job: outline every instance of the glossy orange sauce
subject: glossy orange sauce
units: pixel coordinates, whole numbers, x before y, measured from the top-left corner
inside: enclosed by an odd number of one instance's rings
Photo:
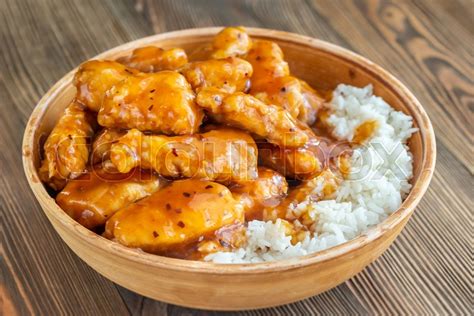
[[[354,132],[353,143],[360,144],[364,143],[367,140],[373,135],[374,131],[378,128],[379,124],[378,121],[367,121],[358,126]]]
[[[168,186],[158,191],[149,197],[120,210],[111,218],[107,221],[105,233],[105,237],[114,239],[127,246],[141,249],[148,252],[163,254],[175,253],[177,248],[183,251],[186,247],[207,236],[211,235],[217,230],[225,226],[244,222],[243,209],[226,186],[215,182],[192,179],[174,181]]]
[[[120,173],[116,170],[103,168],[99,165],[76,179],[69,181],[61,192],[56,196],[56,201],[65,212],[84,226],[91,229],[104,225],[107,220],[118,210],[157,191],[161,187],[165,184],[164,180],[146,170],[141,170],[137,168],[127,173]]]

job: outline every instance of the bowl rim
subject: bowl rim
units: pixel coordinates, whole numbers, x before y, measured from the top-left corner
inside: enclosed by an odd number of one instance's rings
[[[358,66],[381,82],[396,95],[405,101],[420,129],[422,148],[422,160],[419,177],[413,184],[412,188],[400,207],[382,222],[370,228],[366,232],[351,240],[315,253],[288,259],[257,263],[226,264],[178,259],[147,253],[140,250],[127,247],[98,235],[79,224],[65,213],[48,194],[44,186],[39,180],[38,174],[33,162],[32,154],[35,131],[38,127],[51,101],[69,85],[77,67],[68,73],[52,86],[36,105],[31,114],[25,129],[22,147],[22,158],[24,171],[31,189],[41,206],[43,211],[51,216],[67,229],[72,230],[75,236],[103,251],[140,263],[170,270],[217,274],[268,273],[290,270],[327,261],[354,251],[368,244],[382,236],[412,214],[428,187],[434,171],[436,156],[436,141],[432,125],[426,112],[414,95],[395,77],[381,67],[367,59],[349,50],[328,42],[303,35],[282,31],[262,28],[246,27],[247,32],[252,36],[263,39],[272,39],[310,47],[334,55],[338,58]],[[115,47],[91,58],[99,59],[135,48],[139,45],[143,46],[161,40],[190,36],[209,37],[220,31],[223,27],[207,27],[186,29],[157,34],[132,41]],[[52,205],[43,205],[43,201],[48,201]]]

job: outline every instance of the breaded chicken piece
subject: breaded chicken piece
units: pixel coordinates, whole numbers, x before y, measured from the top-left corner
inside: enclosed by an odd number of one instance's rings
[[[221,89],[229,93],[247,91],[250,86],[250,78],[253,72],[251,64],[244,60],[239,58],[230,57],[225,59],[200,61],[189,63],[180,70],[195,91],[208,87],[213,87]]]
[[[306,82],[302,80],[299,80],[301,87],[301,92],[303,96],[304,103],[300,108],[298,116],[298,119],[303,122],[310,126],[316,122],[318,112],[322,109],[325,102],[326,101],[324,97],[314,89]]]
[[[135,169],[128,173],[120,173],[113,169],[104,168],[100,166],[97,166],[88,172],[73,180],[69,181],[62,191],[56,196],[56,201],[61,208],[70,216],[84,226],[91,229],[104,224],[114,213],[120,209],[157,191],[163,183],[160,178],[147,171],[142,171]]]
[[[244,206],[246,220],[261,219],[261,212],[264,208],[278,206],[286,195],[288,190],[288,184],[284,176],[274,170],[263,167],[258,167],[258,176],[256,180],[236,181],[231,185],[229,187],[235,198],[241,201]]]
[[[324,100],[320,95],[305,82],[291,75],[288,65],[284,60],[284,55],[278,44],[270,41],[256,41],[246,58],[252,65],[254,72],[251,81],[251,89],[249,93],[255,96],[264,102],[274,104],[285,108],[296,118],[305,123],[311,126],[315,121],[317,112],[321,106]]]
[[[242,207],[233,197],[230,191],[224,186],[214,182],[192,179],[175,181],[168,186],[158,191],[149,197],[118,211],[106,224],[105,236],[129,247],[139,248],[145,251],[157,254],[192,243],[224,226],[237,222],[244,222]]]
[[[276,77],[267,82],[263,85],[257,86],[252,86],[250,93],[263,102],[267,104],[273,104],[284,108],[295,118],[299,118],[301,110],[304,106],[305,100],[301,90],[301,86],[300,82],[297,78],[290,76],[284,76],[282,77]]]
[[[325,101],[321,95],[304,81],[292,76],[284,76],[282,77],[275,77],[261,86],[253,85],[249,93],[253,95],[265,103],[270,104],[274,104],[284,108],[289,111],[291,115],[306,124],[311,125],[315,123],[318,111],[321,109]]]
[[[98,116],[98,121],[100,125],[110,128],[121,128],[126,129],[135,128],[140,130],[175,135],[191,134],[197,132],[203,117],[203,112],[194,102],[195,96],[189,84],[181,74],[171,71],[163,71],[149,74],[141,73],[128,77],[112,86],[107,92],[103,100]]]
[[[89,146],[90,140],[94,133],[94,119],[93,115],[85,110],[83,106],[73,101],[66,109],[64,113],[59,119],[55,126],[48,137],[44,145],[44,157],[39,172],[40,179],[54,189],[59,190],[63,188],[66,183],[67,179],[75,178],[85,171],[89,156]]]
[[[128,56],[117,59],[117,62],[124,64],[128,67],[136,69],[142,72],[156,72],[164,70],[176,70],[185,65],[188,61],[186,53],[183,49],[179,48],[164,49],[153,46],[147,46],[145,47],[137,48]]]
[[[90,61],[81,65],[75,77],[78,101],[94,111],[99,111],[98,120],[100,125],[111,128],[135,128],[168,134],[190,134],[196,131],[201,123],[203,116],[202,110],[194,104],[194,93],[184,77],[174,71],[164,71],[157,73],[146,74],[126,67],[120,63],[109,61]]]
[[[253,42],[252,48],[248,53],[245,59],[251,63],[254,71],[252,78],[252,85],[259,87],[266,85],[266,83],[271,81],[277,77],[281,77],[290,75],[290,72],[288,64],[284,59],[283,53],[280,47],[275,42],[264,40],[258,40]]]
[[[325,166],[325,153],[323,148],[321,148],[319,139],[313,135],[309,139],[305,145],[297,148],[285,148],[270,143],[258,142],[259,154],[259,159],[261,164],[273,169],[290,178],[301,180],[311,179],[321,173]]]
[[[214,37],[212,50],[213,48],[212,58],[216,59],[220,59],[229,57],[233,57],[245,55],[250,49],[252,45],[252,42],[244,27],[227,27],[222,30]]]
[[[299,219],[304,224],[312,224],[315,220],[308,217],[308,213],[298,214],[291,211],[292,205],[296,205],[307,199],[311,199],[313,201],[317,201],[325,199],[333,198],[333,195],[342,180],[342,175],[338,172],[327,168],[315,178],[303,182],[299,185],[290,189],[287,196],[277,207],[271,208],[265,208],[264,213],[263,220],[275,220],[278,218],[289,220]]]
[[[240,130],[226,128],[215,130],[200,134],[170,137],[158,135],[146,135],[135,129],[128,131],[126,135],[120,138],[111,148],[111,160],[120,172],[127,172],[135,167],[154,170],[159,174],[165,177],[176,178],[191,178],[213,180],[225,183],[229,181],[255,179],[257,175],[257,150],[255,142],[249,134]]]
[[[113,143],[115,142],[126,133],[126,131],[117,129],[113,129],[104,128],[100,132],[96,134],[92,145],[91,160],[93,164],[101,163],[110,159],[110,150]]]
[[[342,161],[352,154],[351,144],[343,141],[339,142],[324,137],[316,136],[315,132],[310,129],[306,130],[309,140],[304,146],[296,148],[286,148],[263,142],[258,142],[259,156],[259,164],[269,167],[279,172],[289,178],[300,180],[308,180],[318,176],[321,173],[328,168],[335,170],[344,174],[348,172],[346,165],[340,165],[346,162]]]
[[[78,102],[84,105],[94,112],[98,112],[101,106],[107,91],[114,85],[132,75],[138,74],[138,71],[128,68],[117,62],[111,61],[91,60],[80,65],[78,70],[75,75],[73,82],[77,89],[76,98]]]
[[[215,88],[207,88],[199,92],[196,100],[197,104],[205,109],[217,122],[246,130],[275,144],[286,147],[299,147],[304,145],[308,140],[308,136],[298,121],[291,116],[289,112],[282,108],[271,104],[266,104],[250,95],[242,93],[227,94]]]

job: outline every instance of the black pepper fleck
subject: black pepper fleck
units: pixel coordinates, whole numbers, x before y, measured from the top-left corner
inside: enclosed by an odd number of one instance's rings
[[[183,196],[188,197],[192,196],[191,195],[191,194],[187,192],[183,192]]]

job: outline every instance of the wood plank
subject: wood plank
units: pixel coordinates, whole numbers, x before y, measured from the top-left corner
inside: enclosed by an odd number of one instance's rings
[[[0,101],[4,111],[0,120],[3,131],[0,137],[0,145],[8,150],[1,150],[2,179],[0,183],[0,194],[2,221],[1,239],[2,301],[3,311],[11,310],[12,304],[15,311],[22,315],[31,314],[128,314],[127,308],[114,285],[81,262],[60,240],[45,217],[28,187],[21,165],[21,145],[22,131],[32,109],[43,93],[58,79],[83,60],[103,50],[117,45],[132,38],[124,35],[123,28],[118,30],[116,21],[107,19],[108,23],[93,18],[88,11],[78,15],[77,8],[70,10],[64,4],[52,1],[46,2],[2,1],[0,5],[0,31],[2,42],[2,53],[0,57]],[[96,11],[103,16],[111,16],[107,6],[95,6]],[[143,32],[135,36],[148,35]],[[125,8],[122,12],[132,12]],[[109,32],[113,37],[105,36]]]

